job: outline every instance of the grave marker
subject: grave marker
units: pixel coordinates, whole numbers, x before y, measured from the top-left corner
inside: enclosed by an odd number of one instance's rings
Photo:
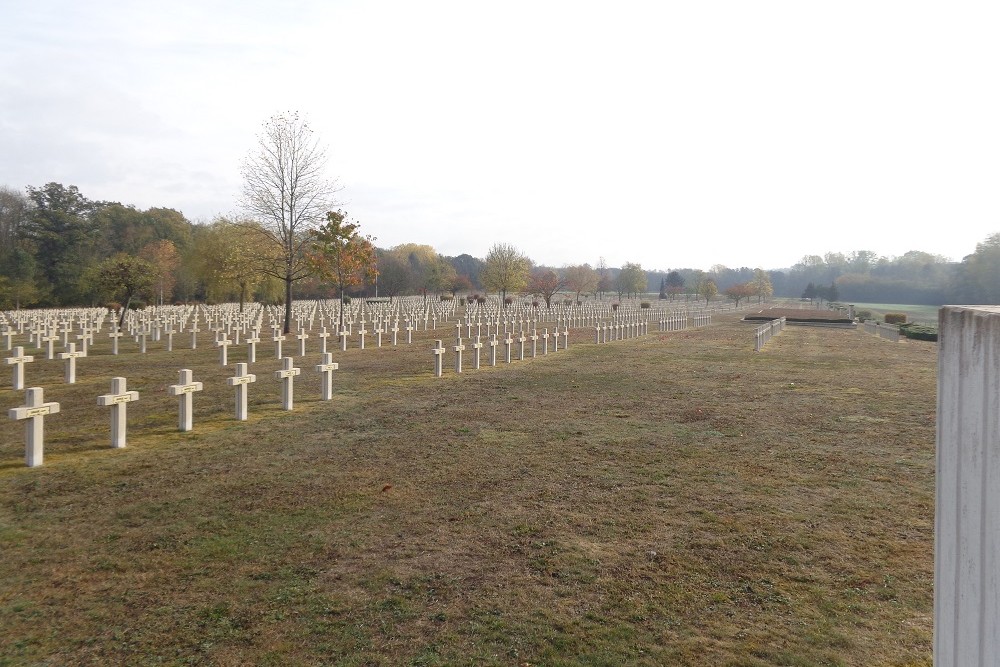
[[[124,448],[126,444],[126,415],[127,403],[139,400],[139,392],[126,390],[126,377],[113,377],[111,387],[111,393],[99,396],[97,400],[98,406],[111,406],[111,448]]]
[[[189,369],[181,369],[179,372],[179,384],[168,386],[168,394],[172,396],[177,396],[179,400],[179,430],[183,432],[192,430],[193,420],[193,406],[192,393],[203,390],[203,382],[193,382],[193,372]]]
[[[321,373],[321,396],[322,400],[331,400],[333,395],[332,381],[333,371],[339,369],[339,364],[332,361],[332,354],[324,352],[321,358],[321,363],[315,367],[317,371]]]
[[[282,408],[287,411],[293,410],[294,400],[294,377],[301,373],[301,369],[293,367],[293,361],[292,357],[284,357],[282,369],[274,372],[275,378],[282,381]]]
[[[15,391],[24,389],[25,380],[24,379],[24,364],[34,362],[34,357],[23,353],[23,347],[18,346],[13,349],[12,356],[5,359],[5,364],[13,366],[13,378],[12,387]]]
[[[44,398],[44,390],[40,387],[33,387],[26,390],[26,401],[24,406],[10,409],[8,413],[10,419],[17,420],[27,420],[25,426],[25,458],[27,467],[35,467],[43,464],[43,456],[44,418],[48,415],[58,413],[60,409],[60,404],[56,402],[45,403]]]
[[[67,351],[59,354],[59,358],[65,360],[64,381],[67,384],[74,384],[76,373],[76,359],[87,356],[84,352],[76,350],[76,343],[69,343],[67,347]]]
[[[248,373],[248,363],[236,363],[236,375],[227,379],[227,384],[235,388],[235,417],[237,420],[244,421],[248,419],[248,384],[256,382],[256,375]]]

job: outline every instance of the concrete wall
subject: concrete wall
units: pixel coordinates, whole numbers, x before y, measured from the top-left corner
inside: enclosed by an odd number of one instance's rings
[[[939,332],[935,541],[934,662],[937,667],[994,667],[1000,664],[1000,306],[944,306],[939,313]]]

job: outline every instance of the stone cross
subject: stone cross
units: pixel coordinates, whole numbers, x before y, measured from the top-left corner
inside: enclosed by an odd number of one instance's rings
[[[179,384],[168,386],[168,395],[179,397],[179,430],[183,432],[192,430],[193,420],[193,407],[192,392],[203,391],[203,382],[192,382],[193,372],[189,369],[181,369],[179,372]]]
[[[35,357],[28,355],[24,355],[24,347],[18,346],[13,348],[12,356],[5,359],[5,364],[13,366],[13,382],[12,387],[15,391],[24,389],[25,380],[24,377],[24,364],[33,362]]]
[[[59,358],[65,360],[64,382],[68,384],[74,384],[76,373],[76,359],[88,356],[82,351],[76,351],[76,343],[69,343],[67,347],[67,351],[59,354]]]
[[[321,373],[321,392],[322,400],[331,400],[333,396],[333,390],[332,381],[333,371],[339,368],[339,364],[332,361],[332,353],[323,352],[320,364],[316,365],[316,370]]]
[[[46,344],[46,359],[51,360],[55,359],[54,346],[55,341],[59,340],[58,334],[53,330],[40,337],[40,341],[45,342]]]
[[[5,350],[9,352],[12,348],[12,340],[14,333],[10,326],[8,325],[3,332],[0,332],[0,336],[4,337],[5,343]]]
[[[275,379],[282,380],[282,408],[287,411],[293,410],[294,402],[293,396],[294,388],[294,377],[301,373],[301,369],[293,367],[293,357],[284,357],[282,369],[274,372]]]
[[[259,332],[256,328],[251,333],[245,340],[248,346],[248,363],[256,363],[256,346],[260,341]]]
[[[527,339],[523,331],[521,331],[517,339],[519,343],[519,360],[524,360],[525,356],[525,343]]]
[[[446,350],[441,339],[435,341],[435,346],[432,350],[434,357],[434,371],[435,377],[441,377],[443,372],[443,356]]]
[[[145,354],[147,347],[147,343],[146,339],[148,334],[144,326],[139,331],[138,335],[140,346],[140,353]]]
[[[339,335],[341,346],[341,351],[347,351],[347,340],[349,333],[346,328],[342,328],[339,333]]]
[[[481,337],[477,335],[474,343],[470,344],[474,351],[474,369],[476,370],[480,369],[480,365],[481,349],[483,347],[483,343],[481,341]]]
[[[394,322],[393,326],[390,330],[392,334],[392,346],[396,346],[397,344],[398,333],[400,329],[399,328],[398,321]]]
[[[280,333],[280,328],[276,326],[272,327],[273,333],[272,340],[275,344],[275,354],[277,359],[282,359],[282,342],[286,340],[285,336]]]
[[[168,325],[165,332],[167,339],[166,351],[172,352],[174,331],[172,325]]]
[[[467,348],[462,344],[462,340],[460,337],[456,339],[456,344],[453,348],[455,355],[455,373],[462,373],[462,353]],[[462,331],[459,327],[458,332]]]
[[[320,353],[324,355],[327,351],[327,339],[330,335],[324,325],[317,337],[320,339]]]
[[[412,344],[412,333],[414,329],[411,323],[407,319],[407,325],[405,328],[407,336],[407,344]]]
[[[191,349],[197,349],[197,335],[200,331],[197,320],[195,320],[192,325],[190,330],[191,336]]]
[[[547,328],[544,329],[542,337],[543,341],[543,356],[547,355],[548,351],[549,333]],[[558,339],[558,331],[556,335]]]
[[[80,341],[80,349],[84,356],[87,356],[89,350],[88,343],[93,343],[93,332],[87,327],[83,327],[80,334],[75,337]]]
[[[488,344],[490,348],[490,366],[496,366],[497,362],[497,347],[498,343],[497,334],[491,332]]]
[[[35,467],[43,464],[44,417],[50,414],[54,414],[60,412],[60,404],[56,402],[45,403],[44,398],[44,390],[40,387],[33,387],[26,390],[26,401],[24,406],[10,409],[8,413],[10,420],[27,420],[25,427],[25,458],[27,467]]]
[[[220,338],[216,341],[215,345],[219,348],[220,352],[219,357],[221,366],[228,366],[228,347],[233,343],[228,338],[226,334],[222,333]]]
[[[506,363],[511,363],[512,348],[514,340],[513,337],[512,332],[505,332],[505,337],[504,341]]]
[[[532,335],[528,337],[531,341],[531,357],[534,358],[537,356],[537,342],[539,338],[538,334],[536,329],[532,329]]]
[[[126,415],[127,403],[139,400],[139,394],[135,391],[126,391],[126,377],[113,377],[111,387],[111,393],[99,396],[97,400],[98,406],[111,406],[111,448],[124,448],[126,444]]]
[[[112,355],[119,355],[119,339],[123,334],[118,328],[117,323],[115,323],[112,331],[107,335],[112,341]]]
[[[294,337],[299,341],[299,356],[306,356],[306,351],[305,349],[306,345],[306,341],[309,337],[308,333],[304,329],[300,329],[298,334]]]
[[[236,375],[227,379],[227,385],[235,387],[235,419],[242,421],[247,420],[248,410],[247,406],[248,392],[248,384],[256,382],[256,375],[247,373],[248,363],[236,363]]]
[[[367,332],[364,327],[363,322],[360,327],[358,332],[359,338],[359,349],[364,350],[365,348],[365,337]]]

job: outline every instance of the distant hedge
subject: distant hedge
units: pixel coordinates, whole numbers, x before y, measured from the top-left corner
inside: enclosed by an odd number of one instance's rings
[[[938,330],[936,326],[917,324],[904,324],[899,327],[901,333],[907,338],[916,340],[933,341],[938,341]]]

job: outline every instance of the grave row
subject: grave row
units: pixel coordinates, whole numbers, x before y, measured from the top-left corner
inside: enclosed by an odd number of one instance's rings
[[[26,390],[25,405],[8,410],[8,415],[11,420],[25,421],[25,460],[28,467],[42,466],[44,451],[44,418],[60,412],[60,403],[44,401],[44,388],[33,387]],[[127,390],[127,380],[123,377],[114,377],[111,384],[111,392],[97,397],[97,405],[111,408],[111,447],[125,448],[127,404],[139,400],[139,392]],[[193,370],[181,369],[178,374],[178,383],[167,387],[167,393],[178,398],[178,429],[183,432],[193,430],[193,394],[204,390],[203,382],[193,380]],[[258,376],[248,373],[248,363],[237,363],[235,376],[227,378],[227,384],[235,389],[235,419],[245,421],[248,417],[248,385],[255,383]],[[294,407],[294,379],[301,374],[301,369],[294,366],[292,357],[283,357],[282,368],[274,372],[274,377],[282,383],[282,410],[291,411]],[[314,367],[321,377],[321,399],[327,402],[333,398],[332,375],[340,366],[332,360],[332,353],[323,353],[321,363]]]

